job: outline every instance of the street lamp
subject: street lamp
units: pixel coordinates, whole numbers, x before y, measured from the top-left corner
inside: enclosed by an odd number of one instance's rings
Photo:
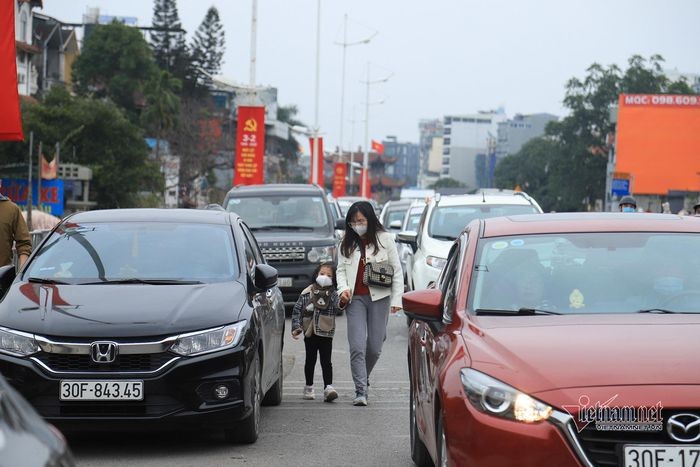
[[[389,80],[393,74],[392,72],[387,76],[381,79],[375,80],[370,80],[370,63],[367,61],[367,80],[363,82],[366,86],[365,118],[365,142],[363,162],[363,167],[365,176],[364,181],[365,185],[369,177],[368,167],[369,141],[369,118],[370,96],[370,85],[383,83]],[[360,188],[360,193],[362,193],[362,184]]]

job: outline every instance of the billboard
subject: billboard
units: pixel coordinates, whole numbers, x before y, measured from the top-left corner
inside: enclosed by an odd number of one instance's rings
[[[238,113],[236,154],[234,165],[235,169],[233,182],[234,186],[241,185],[262,184],[264,180],[264,145],[265,129],[264,123],[265,107],[238,107]]]
[[[63,215],[64,205],[64,181],[59,179],[51,180],[42,180],[41,187],[41,198],[38,203],[38,183],[35,178],[32,182],[32,199],[35,210],[38,204],[39,209],[44,210],[55,216],[59,217]],[[19,179],[3,178],[0,193],[8,197],[15,203],[22,208],[26,208],[28,199],[28,181],[25,179]]]
[[[616,152],[616,171],[630,174],[631,184],[630,189],[634,194],[655,195],[666,195],[670,190],[687,191],[700,191],[700,96],[682,95],[659,95],[621,94],[619,100]]]

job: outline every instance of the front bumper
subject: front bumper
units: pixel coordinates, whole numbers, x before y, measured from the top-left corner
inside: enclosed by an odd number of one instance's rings
[[[242,343],[236,348],[194,357],[181,357],[155,373],[97,372],[71,370],[64,372],[49,371],[41,365],[29,359],[0,355],[0,372],[34,407],[44,418],[57,425],[80,425],[85,424],[115,428],[138,420],[140,427],[164,424],[182,426],[230,427],[232,423],[248,417],[252,409],[250,388],[252,384],[247,370],[252,356]],[[61,401],[59,397],[60,380],[143,380],[144,399],[140,401]],[[213,392],[214,387],[223,384],[229,388],[229,395],[223,400],[216,399]]]

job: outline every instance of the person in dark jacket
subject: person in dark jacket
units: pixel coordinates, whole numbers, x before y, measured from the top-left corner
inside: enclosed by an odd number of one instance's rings
[[[335,318],[344,304],[341,304],[336,290],[335,269],[333,263],[322,263],[315,270],[312,277],[313,283],[303,290],[293,309],[292,318],[292,336],[297,340],[303,333],[306,351],[305,372],[306,385],[303,394],[304,399],[313,400],[315,397],[313,384],[317,355],[320,355],[324,386],[324,402],[333,402],[339,395],[332,385],[332,341],[335,330]]]
[[[18,265],[21,270],[31,252],[31,240],[26,223],[18,206],[0,192],[0,266],[9,265],[13,263],[13,243],[18,256]]]

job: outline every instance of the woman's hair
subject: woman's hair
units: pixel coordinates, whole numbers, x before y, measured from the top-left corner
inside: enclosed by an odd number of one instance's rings
[[[379,248],[379,244],[377,234],[385,230],[377,217],[373,207],[368,201],[357,201],[351,205],[347,212],[346,217],[345,233],[341,245],[341,252],[345,257],[349,257],[356,248],[362,249],[362,240],[358,234],[352,229],[350,225],[356,213],[360,212],[367,220],[367,228],[366,237],[374,247],[374,254],[376,254]]]
[[[332,272],[332,279],[333,289],[337,288],[336,275],[336,265],[332,262],[325,262],[319,264],[314,270],[312,274],[312,283],[315,283],[321,269],[325,267],[330,268]]]

